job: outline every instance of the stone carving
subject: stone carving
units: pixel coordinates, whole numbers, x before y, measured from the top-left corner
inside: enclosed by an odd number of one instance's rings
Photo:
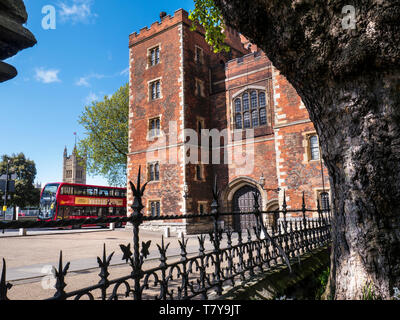
[[[0,5],[0,60],[3,60],[13,56],[23,49],[34,46],[37,42],[33,34],[27,29],[23,27],[23,24],[27,22],[28,17],[25,6],[22,0],[1,0]],[[0,61],[0,83],[13,78],[17,75],[17,70],[12,66]]]

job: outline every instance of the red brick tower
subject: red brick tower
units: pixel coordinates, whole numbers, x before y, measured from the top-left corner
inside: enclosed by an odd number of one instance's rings
[[[145,194],[145,212],[149,214],[182,214],[200,211],[208,211],[211,197],[212,172],[209,166],[201,164],[185,163],[185,141],[184,130],[189,128],[197,132],[210,126],[210,65],[224,63],[231,57],[240,56],[247,52],[243,47],[237,32],[229,32],[226,43],[233,47],[229,56],[213,54],[209,46],[205,41],[203,29],[199,28],[195,31],[190,30],[192,24],[186,11],[180,9],[175,12],[174,16],[160,15],[160,21],[140,30],[139,34],[135,33],[130,35],[130,119],[128,169],[128,179],[134,180],[140,164],[142,168],[144,180],[150,181]],[[176,227],[186,231],[186,223],[182,221],[175,221]],[[128,191],[128,206],[132,203],[132,195]]]

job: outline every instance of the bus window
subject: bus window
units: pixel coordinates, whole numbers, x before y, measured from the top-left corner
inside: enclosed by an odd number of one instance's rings
[[[63,209],[62,212],[62,218],[65,219],[69,219],[70,217],[71,207],[59,207]]]
[[[87,187],[87,195],[89,196],[93,196],[94,194],[94,188],[90,187]]]
[[[62,187],[61,190],[61,194],[64,195],[73,195],[73,187],[71,186],[66,185]]]
[[[74,195],[85,195],[85,188],[80,186],[74,186]]]
[[[97,208],[95,207],[85,207],[85,215],[88,216],[97,216]]]
[[[64,207],[59,207],[57,217],[63,219],[64,219]]]
[[[84,207],[74,207],[74,210],[73,215],[79,216],[83,216],[85,214],[84,209]]]
[[[101,217],[106,217],[107,212],[107,208],[100,207],[99,209],[98,207],[98,216]]]
[[[99,189],[100,193],[99,195],[101,196],[108,197],[109,195],[109,191],[106,189],[100,189],[100,191]]]

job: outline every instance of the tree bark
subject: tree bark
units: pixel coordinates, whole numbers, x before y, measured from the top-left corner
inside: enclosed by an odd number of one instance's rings
[[[377,298],[388,299],[392,296],[394,287],[400,288],[400,43],[400,0],[351,1],[355,11],[355,29],[349,28],[348,15],[341,12],[349,1],[330,0],[322,1],[296,0],[215,0],[216,5],[221,9],[228,25],[236,29],[264,50],[273,63],[295,88],[306,106],[320,139],[323,158],[329,172],[334,201],[333,206],[332,248],[330,286],[335,299],[363,299],[368,287]]]

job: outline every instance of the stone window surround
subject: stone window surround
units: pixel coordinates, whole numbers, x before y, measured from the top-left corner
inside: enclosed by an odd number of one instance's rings
[[[205,98],[206,97],[205,90],[205,81],[198,78],[195,78],[195,95],[201,97]],[[199,93],[198,86],[199,88],[198,83],[200,83],[200,91]]]
[[[72,178],[72,170],[66,170],[66,178]]]
[[[159,161],[149,161],[147,164],[146,168],[147,170],[147,179],[148,183],[157,183],[161,182],[161,167]],[[150,174],[151,174],[150,170],[150,166],[157,164],[158,164],[158,180],[155,180],[155,176],[153,180],[150,180]],[[155,172],[154,173],[155,175]]]
[[[322,209],[321,197],[321,193],[325,192],[328,193],[329,197],[329,204],[330,208],[332,207],[331,204],[332,203],[331,201],[332,197],[331,192],[329,188],[325,188],[325,190],[321,187],[316,187],[318,188],[313,188],[314,191],[315,207],[317,207],[317,199],[319,199],[320,203],[320,208]],[[318,217],[318,213],[314,213],[314,216],[315,214],[317,218]]]
[[[205,176],[205,171],[204,164],[200,163],[194,165],[195,167],[194,177],[194,181],[199,182],[204,182],[206,181]],[[200,171],[201,177],[200,181],[197,177],[197,166],[200,166]]]
[[[197,207],[197,212],[200,213],[200,206],[203,205],[203,207],[204,213],[208,213],[209,209],[209,202],[207,201],[198,201],[197,204],[198,204]]]
[[[194,59],[197,64],[203,65],[204,63],[204,49],[198,45],[195,45],[195,52]],[[202,53],[200,54],[200,58],[199,60],[198,52]],[[199,49],[200,51],[197,50]]]
[[[150,80],[147,82],[148,86],[148,102],[156,101],[161,99],[163,98],[162,87],[162,77],[160,77]],[[152,84],[156,82],[159,81],[160,83],[160,96],[158,98],[152,99]]]
[[[148,216],[151,216],[151,203],[154,202],[159,202],[160,214],[161,217],[162,213],[162,203],[161,198],[152,198],[147,200],[147,212]]]
[[[205,118],[200,116],[196,116],[196,130],[199,136],[199,144],[201,140],[200,138],[201,134],[199,126],[199,123],[201,123],[201,127],[203,127],[200,129],[206,129],[205,126]]]
[[[317,136],[319,143],[319,138],[316,132],[317,131],[308,131],[302,133],[303,137],[303,147],[305,148],[305,152],[303,155],[303,163],[311,163],[319,161],[321,161],[321,150],[319,150],[319,158],[317,159],[311,159],[311,147],[310,138],[313,136]]]
[[[161,114],[148,118],[147,130],[147,134],[146,139],[148,141],[152,141],[156,138],[162,137],[163,136],[162,125],[162,114]],[[152,120],[156,120],[154,119],[159,119],[160,125],[160,127],[159,134],[150,135],[151,131],[151,129],[150,124]]]
[[[263,86],[248,85],[244,87],[240,90],[239,91],[232,95],[230,103],[231,121],[231,129],[234,130],[247,130],[243,127],[242,129],[236,129],[236,123],[235,100],[247,91],[249,94],[250,117],[250,121],[252,121],[251,114],[251,100],[250,93],[252,90],[259,91],[263,91],[265,94],[265,98],[266,120],[266,124],[264,125],[259,125],[255,128],[268,126],[271,121],[268,111],[269,104],[268,101],[267,88]],[[258,105],[257,110],[260,110],[260,107]],[[254,127],[249,127],[251,128],[246,128],[248,129],[252,129]],[[257,97],[259,99],[258,94]],[[242,121],[243,123],[243,118]]]
[[[152,46],[147,49],[147,58],[146,69],[153,67],[162,63],[161,55],[162,51],[161,43],[159,43],[157,44]],[[159,62],[156,64],[155,65],[151,65],[151,52],[152,50],[157,48],[158,46],[159,50]]]

